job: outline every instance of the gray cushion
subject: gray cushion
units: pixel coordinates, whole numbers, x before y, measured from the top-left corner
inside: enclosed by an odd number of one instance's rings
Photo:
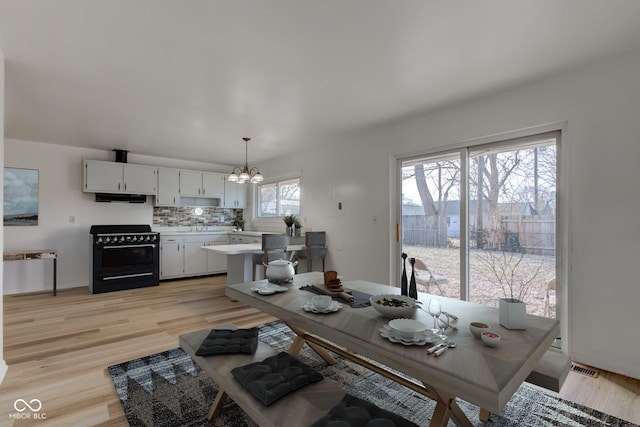
[[[252,328],[250,329],[224,330],[220,329],[213,329],[204,340],[196,352],[196,356],[203,356],[221,354],[227,354],[240,353],[253,354],[256,350],[258,342],[258,328]]]
[[[328,414],[317,421],[310,427],[418,427],[417,425],[403,418],[388,411],[381,409],[367,401],[347,394],[337,405],[332,408]]]
[[[282,352],[260,362],[256,362],[243,366],[235,368],[231,371],[234,377],[252,394],[266,405],[269,405],[281,397],[308,384],[323,380],[322,375],[286,352]]]

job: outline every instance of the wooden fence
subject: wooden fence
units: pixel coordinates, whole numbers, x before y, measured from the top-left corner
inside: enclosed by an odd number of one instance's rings
[[[556,239],[556,221],[554,215],[510,215],[508,216],[502,216],[501,221],[505,236],[510,236],[511,241],[517,239],[519,246],[527,252],[525,253],[553,256],[555,255]]]
[[[446,217],[442,216],[406,215],[402,217],[402,239],[404,244],[422,246],[438,246],[447,247],[447,228]]]

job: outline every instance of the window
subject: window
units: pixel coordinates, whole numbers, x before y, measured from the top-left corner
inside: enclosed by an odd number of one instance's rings
[[[556,317],[555,304],[549,296],[550,282],[556,277],[556,218],[557,148],[560,138],[559,132],[550,132],[531,136],[467,147],[457,150],[401,160],[402,195],[400,208],[402,225],[401,245],[400,250],[424,261],[439,282],[438,286],[421,290],[487,305],[497,305],[499,298],[515,298],[527,302],[527,313],[551,317]]]
[[[257,190],[257,216],[263,218],[278,217],[288,215],[300,216],[300,195],[301,191],[300,184],[300,179],[296,178],[272,183],[266,183],[258,185]]]

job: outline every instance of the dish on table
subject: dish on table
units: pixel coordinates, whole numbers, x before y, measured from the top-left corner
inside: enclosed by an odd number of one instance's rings
[[[257,292],[261,295],[271,295],[278,292],[284,292],[288,290],[288,288],[284,286],[281,286],[273,284],[267,284],[263,286],[255,287],[251,288],[251,290]]]
[[[341,308],[341,304],[340,303],[336,301],[332,301],[330,305],[325,309],[317,309],[312,303],[308,302],[302,305],[303,310],[309,312],[326,314],[327,313],[331,313],[336,312]]]
[[[388,318],[394,319],[395,318],[408,318],[413,316],[416,310],[415,305],[415,299],[407,296],[392,294],[382,294],[378,295],[372,295],[370,298],[370,302],[372,307],[381,314]]]
[[[387,323],[379,330],[383,337],[394,343],[400,343],[404,345],[417,345],[421,346],[428,343],[430,344],[434,342],[438,339],[438,336],[428,329],[426,330],[420,335],[413,339],[409,339],[396,335],[392,329],[391,329]]]

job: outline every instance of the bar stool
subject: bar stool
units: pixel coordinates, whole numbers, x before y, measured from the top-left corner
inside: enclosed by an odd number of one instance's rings
[[[262,264],[267,264],[271,261],[279,259],[286,259],[286,251],[289,241],[287,234],[262,234],[262,254],[253,254],[253,265],[252,270],[253,280],[256,281],[256,266],[265,266]]]
[[[305,233],[305,249],[296,251],[296,256],[298,260],[305,260],[307,265],[307,271],[312,272],[312,264],[314,259],[322,260],[322,271],[325,271],[326,241],[326,231],[314,232],[309,231]]]

